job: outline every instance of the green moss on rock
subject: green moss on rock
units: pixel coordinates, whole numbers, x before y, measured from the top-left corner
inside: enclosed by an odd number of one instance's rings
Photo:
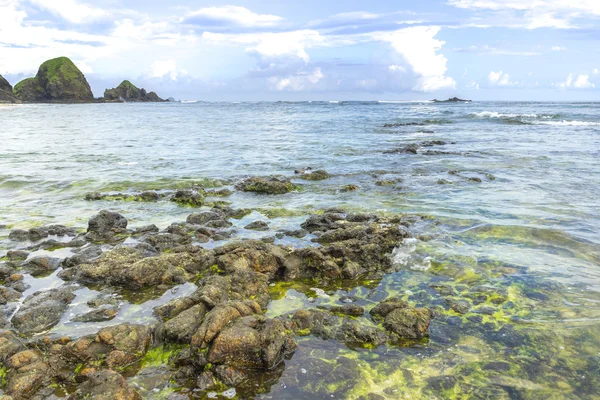
[[[141,102],[161,102],[165,101],[158,96],[155,92],[146,92],[145,89],[137,87],[128,80],[124,80],[118,87],[111,89],[106,89],[104,93],[104,100],[109,101]]]

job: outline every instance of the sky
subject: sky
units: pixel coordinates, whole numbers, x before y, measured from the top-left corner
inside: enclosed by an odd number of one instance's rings
[[[476,100],[512,100],[583,101],[600,100],[600,0],[361,0],[281,0],[213,1],[103,0],[0,0],[0,73],[12,84],[34,75],[42,61],[61,56],[70,57],[85,74],[96,96],[127,79],[162,96],[180,99],[218,101],[269,100],[416,100],[456,96]]]

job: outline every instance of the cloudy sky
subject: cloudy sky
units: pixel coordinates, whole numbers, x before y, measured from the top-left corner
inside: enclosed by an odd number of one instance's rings
[[[427,0],[421,1],[387,0],[324,0],[168,1],[146,0],[0,0],[0,71],[13,85],[23,78],[34,75],[40,63],[47,59],[65,55],[71,58],[87,76],[97,97],[126,78],[165,97],[210,100],[261,100],[424,99],[454,96],[485,100],[600,100],[600,0]]]

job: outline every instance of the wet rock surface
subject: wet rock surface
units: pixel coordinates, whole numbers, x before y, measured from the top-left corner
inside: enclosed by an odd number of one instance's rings
[[[447,262],[420,260],[427,267],[414,273],[406,269],[403,250],[418,241],[410,231],[425,220],[417,216],[369,214],[331,208],[307,215],[282,229],[277,219],[258,218],[248,209],[236,209],[225,206],[204,207],[163,229],[151,224],[128,230],[128,219],[116,212],[102,211],[90,220],[86,234],[77,236],[77,231],[60,225],[13,231],[11,243],[43,242],[54,237],[83,241],[77,247],[56,246],[65,253],[28,248],[36,253],[16,248],[7,253],[0,270],[0,306],[2,311],[0,345],[0,391],[15,398],[129,399],[150,398],[258,398],[265,393],[276,398],[304,398],[325,397],[393,399],[400,393],[443,398],[442,394],[473,384],[466,377],[485,377],[477,379],[516,379],[523,374],[534,380],[544,368],[543,359],[551,354],[527,353],[531,359],[524,363],[518,354],[532,347],[541,337],[522,322],[538,304],[550,301],[556,288],[550,285],[533,290],[516,285],[508,278],[517,268],[481,260],[481,268],[457,258]],[[42,291],[26,288],[38,279],[48,279],[59,286]],[[452,362],[434,375],[420,371],[439,368],[440,354],[454,354]],[[469,357],[484,351],[491,355],[484,365],[471,363]],[[375,358],[385,359],[385,372],[375,371],[368,362]],[[406,386],[407,380],[421,373],[428,377],[418,385]],[[243,236],[275,232],[268,242]],[[393,288],[406,280],[411,290],[399,292]],[[182,205],[193,198],[193,192],[181,192]],[[497,346],[501,346],[504,360],[493,359]],[[364,386],[366,376],[378,385]],[[501,384],[488,392],[497,395]],[[294,388],[288,393],[281,382]]]

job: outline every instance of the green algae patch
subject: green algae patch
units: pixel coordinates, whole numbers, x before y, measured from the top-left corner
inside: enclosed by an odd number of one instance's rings
[[[170,344],[164,344],[164,345],[157,347],[152,348],[148,350],[144,357],[141,359],[140,364],[141,368],[156,367],[164,365],[169,365],[170,360],[177,356],[181,350],[185,347],[184,345]]]

